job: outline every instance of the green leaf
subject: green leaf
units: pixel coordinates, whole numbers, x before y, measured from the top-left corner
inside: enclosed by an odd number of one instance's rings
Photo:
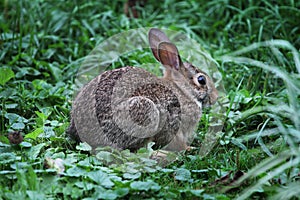
[[[86,175],[87,172],[83,169],[79,167],[75,166],[75,167],[70,168],[66,171],[66,175],[70,176],[71,177],[78,177]]]
[[[7,192],[3,195],[5,195],[5,199],[26,199],[26,193],[21,191],[15,191],[11,192]]]
[[[10,174],[15,175],[16,171],[15,173],[15,170],[1,170],[0,173],[0,175],[4,175],[8,174],[9,175]]]
[[[27,123],[28,121],[27,119],[17,114],[13,113],[7,113],[3,116],[8,119],[10,124],[13,125],[15,123],[19,123],[17,122],[23,123]]]
[[[3,135],[0,135],[0,147],[7,147],[11,146],[7,144],[9,144],[9,141],[7,137]],[[0,152],[1,154],[1,150]]]
[[[48,117],[47,115],[41,112],[37,111],[35,111],[35,112],[38,117],[38,118],[42,120],[43,123]]]
[[[27,183],[30,190],[38,190],[38,189],[40,185],[39,186],[39,181],[37,177],[37,175],[33,169],[32,166],[29,166],[27,171],[26,176]]]
[[[0,98],[12,98],[17,94],[20,92],[18,90],[14,88],[9,87],[5,89],[0,92]]]
[[[198,197],[199,197],[203,196],[201,195],[204,191],[204,189],[199,189],[201,190],[190,190],[191,194],[192,194]]]
[[[26,192],[30,200],[35,200],[46,199],[45,194],[40,191],[33,191],[27,190]]]
[[[61,80],[62,80],[62,74],[63,74],[60,68],[54,65],[59,65],[56,63],[49,63],[48,68],[51,73],[57,82]]]
[[[31,143],[27,142],[21,142],[20,145],[22,147],[29,148],[33,145]]]
[[[140,172],[136,173],[133,173],[135,174],[129,173],[124,173],[123,176],[125,179],[132,179],[133,180],[138,178],[142,175],[141,174]]]
[[[25,128],[25,123],[29,122],[28,121],[27,119],[14,113],[7,113],[3,116],[9,120],[9,123],[12,129],[16,130],[20,130]]]
[[[14,162],[16,159],[16,155],[13,153],[1,153],[0,156],[0,164],[6,164],[12,162]]]
[[[38,144],[34,146],[33,145],[27,153],[27,155],[31,160],[35,160],[38,156],[41,150],[45,145],[46,147],[46,143],[42,143]]]
[[[122,197],[128,194],[129,192],[129,188],[119,188],[115,190],[114,193],[117,194],[118,197]]]
[[[161,188],[157,183],[151,180],[149,180],[145,182],[141,181],[135,181],[130,184],[130,187],[135,190],[142,191],[147,191],[151,190],[156,191],[160,190]]]
[[[35,89],[38,90],[47,90],[47,91],[51,89],[52,87],[51,85],[44,80],[36,79],[32,81],[32,83]]]
[[[82,197],[83,190],[80,189],[76,187],[75,188],[73,183],[67,183],[67,184],[63,189],[63,194],[66,195],[70,196],[72,200],[73,199],[78,199],[81,195]]]
[[[16,162],[12,164],[11,163],[10,167],[15,170],[25,169],[28,168],[28,167],[30,164],[26,162]]]
[[[85,190],[90,190],[94,188],[96,186],[92,183],[91,183],[84,181],[86,182],[76,182],[75,185],[79,188]]]
[[[91,162],[91,158],[89,157],[85,158],[85,159],[78,162],[78,166],[84,167],[88,167],[88,168],[93,166]]]
[[[5,67],[1,67],[0,70],[0,84],[3,85],[10,80],[10,79],[15,77],[15,75],[13,71],[9,68]]]
[[[89,151],[88,152],[92,150],[92,148],[88,143],[84,142],[85,143],[81,143],[78,145],[76,147],[77,150],[85,151]]]
[[[47,138],[51,138],[49,137],[55,136],[55,132],[53,131],[54,127],[44,126],[43,129],[44,130],[42,136],[42,137]]]
[[[16,103],[13,103],[9,104],[5,104],[5,108],[8,109],[12,109],[17,108],[18,104]]]
[[[128,157],[128,154],[125,152],[129,152],[129,154],[131,154],[130,151],[124,150],[120,155],[120,152],[119,151],[114,149],[110,147],[105,147],[101,148],[97,148],[98,151],[97,152],[96,158],[102,162],[103,163],[107,165],[114,164],[120,164],[125,162],[126,161],[126,157]]]
[[[49,173],[50,174],[48,174],[44,176],[43,175],[42,181],[42,185],[41,183],[40,190],[41,190],[46,194],[55,194],[53,193],[57,191],[62,187],[62,183],[58,182],[59,177],[58,176],[54,176]]]
[[[18,71],[16,74],[16,78],[20,78],[28,74],[28,75],[32,75],[35,76],[40,75],[40,72],[37,70],[31,67],[20,67],[19,66]]]
[[[107,163],[112,163],[114,160],[114,158],[111,152],[103,151],[99,151],[96,156],[98,160],[99,158],[99,160],[104,162]]]
[[[42,132],[43,134],[43,130],[44,131],[42,127],[35,129],[34,131],[25,135],[25,138],[28,138],[36,140],[36,139]]]
[[[187,181],[191,179],[191,172],[189,170],[182,168],[178,168],[177,170],[176,168],[175,175],[175,179],[178,180],[183,181]]]
[[[95,171],[89,172],[88,171],[87,175],[90,179],[104,187],[109,188],[110,188],[115,185],[114,184],[111,180],[108,174],[100,170]]]
[[[117,199],[118,195],[118,193],[117,195],[114,191],[110,190],[105,190],[103,187],[99,186],[95,189],[95,192],[93,196],[93,199],[101,199],[112,200]]]
[[[17,130],[21,130],[25,128],[25,124],[22,122],[16,122],[18,123],[13,123],[11,126],[12,129]]]
[[[50,125],[55,127],[59,126],[59,121],[55,120],[51,120],[53,121],[50,121]]]

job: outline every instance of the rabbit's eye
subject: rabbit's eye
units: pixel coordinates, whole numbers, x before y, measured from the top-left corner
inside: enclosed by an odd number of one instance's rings
[[[206,78],[202,75],[200,75],[197,79],[199,84],[201,85],[205,85],[206,83]]]

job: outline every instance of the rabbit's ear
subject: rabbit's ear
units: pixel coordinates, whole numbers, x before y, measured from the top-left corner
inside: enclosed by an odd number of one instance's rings
[[[148,38],[150,46],[150,47],[155,58],[160,62],[160,59],[158,53],[159,44],[162,42],[170,42],[169,38],[160,30],[156,28],[151,28],[148,34]]]
[[[183,65],[177,48],[174,44],[167,42],[161,42],[158,47],[158,53],[159,61],[165,66],[167,66],[173,68],[177,70],[180,70],[181,66]]]

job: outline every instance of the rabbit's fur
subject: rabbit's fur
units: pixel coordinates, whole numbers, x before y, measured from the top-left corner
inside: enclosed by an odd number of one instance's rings
[[[164,76],[159,78],[145,70],[137,67],[125,67],[102,73],[84,86],[78,94],[73,103],[71,114],[71,124],[67,132],[71,136],[79,141],[86,142],[94,148],[101,146],[109,146],[119,149],[129,149],[134,151],[142,147],[147,143],[151,141],[155,142],[155,148],[165,147],[166,150],[178,151],[185,150],[188,146],[189,139],[191,139],[195,128],[200,118],[203,105],[211,105],[216,102],[218,95],[213,83],[207,74],[195,67],[189,63],[183,63],[180,57],[176,46],[170,42],[166,35],[158,29],[152,28],[148,35],[150,46],[154,56],[165,68]]]

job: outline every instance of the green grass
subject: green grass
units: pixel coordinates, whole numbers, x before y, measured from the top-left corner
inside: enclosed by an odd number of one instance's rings
[[[300,5],[298,1],[231,1],[181,1],[169,0],[160,2],[149,0],[144,8],[139,9],[140,17],[136,19],[127,18],[123,13],[123,1],[90,1],[86,3],[79,1],[52,1],[38,0],[32,1],[0,0],[0,176],[0,199],[114,199],[118,198],[131,199],[149,198],[160,199],[267,199],[299,199],[300,157],[299,147],[300,137],[300,59],[299,55],[300,43],[299,31]],[[159,166],[148,158],[152,148],[142,149],[136,154],[132,154],[127,151],[119,152],[106,148],[96,155],[89,154],[89,147],[84,144],[75,147],[72,141],[66,138],[65,131],[69,124],[69,113],[74,93],[76,74],[83,58],[109,37],[128,30],[143,27],[159,27],[181,32],[197,41],[215,60],[215,64],[222,76],[222,83],[226,92],[219,102],[224,111],[218,117],[222,119],[224,124],[213,149],[205,156],[201,155],[201,145],[209,126],[209,119],[214,114],[204,114],[200,122],[198,132],[193,144],[197,149],[180,155],[177,161],[165,167]],[[111,67],[115,68],[124,65],[136,65],[154,61],[148,49],[121,56]],[[25,140],[19,145],[10,144],[7,138],[9,131],[22,131]],[[240,171],[246,173],[237,182],[234,176]],[[158,69],[148,68],[158,74]]]

